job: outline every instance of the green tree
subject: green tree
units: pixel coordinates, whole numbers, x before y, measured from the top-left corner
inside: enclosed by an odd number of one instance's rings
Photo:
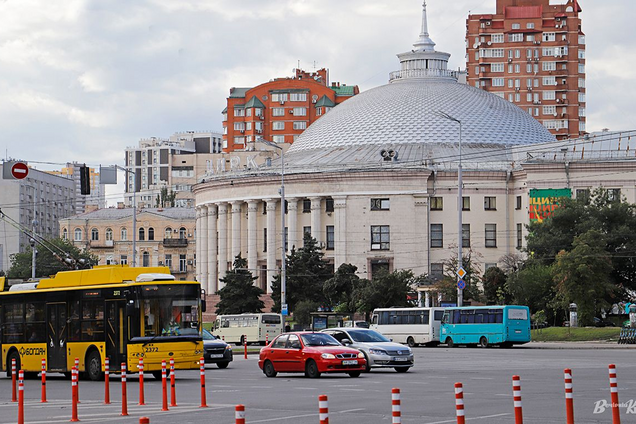
[[[549,322],[556,322],[557,317],[560,313],[560,305],[554,300],[557,299],[555,285],[552,276],[552,271],[551,266],[546,265],[539,261],[530,259],[518,271],[509,274],[507,280],[507,290],[512,297],[511,302],[515,304],[525,305],[529,307],[531,311],[545,310]]]
[[[296,303],[293,316],[296,323],[301,325],[304,328],[308,328],[311,324],[311,313],[316,311],[320,305],[319,303],[309,300],[302,300]]]
[[[507,277],[503,270],[495,266],[487,269],[482,278],[485,301],[490,304],[498,304],[502,303],[506,304],[508,299],[506,281],[507,283]]]
[[[157,207],[175,207],[176,192],[172,191],[173,190],[168,191],[168,188],[164,186],[161,189],[155,201]]]
[[[462,268],[467,272],[463,279],[466,285],[463,291],[463,300],[466,301],[472,300],[477,301],[482,301],[482,294],[479,285],[480,279],[479,277],[481,273],[480,269],[472,259],[473,255],[478,255],[470,249],[467,253],[462,255]],[[457,251],[455,250],[450,258],[444,262],[444,276],[438,284],[439,291],[441,292],[444,300],[453,302],[457,302],[457,286],[458,278],[457,274],[458,268]]]
[[[67,271],[73,269],[80,269],[89,268],[98,263],[98,257],[85,250],[81,250],[74,246],[70,241],[59,238],[53,238],[46,240],[37,247],[36,262],[36,278],[48,277],[62,271]],[[32,261],[32,249],[29,245],[24,252],[15,254],[11,256],[11,267],[7,273],[8,278],[15,279],[27,279],[31,277]]]
[[[607,309],[615,299],[617,288],[611,281],[612,264],[610,257],[604,249],[606,244],[604,238],[598,231],[592,230],[574,239],[572,251],[560,251],[551,270],[559,292],[568,302],[575,302],[578,306],[578,314],[581,325],[589,325],[593,323],[593,318],[599,315],[602,308]]]
[[[327,306],[328,306],[339,312],[352,312],[356,311],[358,302],[354,294],[361,284],[367,281],[362,279],[356,275],[357,267],[351,264],[341,264],[333,277],[324,282],[323,292],[327,300]]]
[[[308,234],[304,234],[303,246],[297,250],[293,249],[287,257],[286,264],[286,301],[288,305],[288,310],[293,312],[297,303],[305,300],[314,302],[320,305],[327,305],[327,300],[323,292],[323,288],[324,282],[332,276],[328,263],[323,260],[324,254],[317,244],[316,240]],[[279,274],[274,279],[271,284],[272,292],[272,298],[274,301],[274,311],[280,311],[280,295],[281,283]]]
[[[220,280],[225,286],[216,292],[221,297],[216,310],[216,314],[224,314],[257,313],[262,311],[264,304],[260,297],[264,292],[261,288],[254,285],[254,281],[258,278],[252,276],[251,272],[247,269],[247,260],[241,257],[240,252],[235,258],[232,269],[226,273],[225,277]]]
[[[408,294],[414,290],[418,283],[421,277],[415,277],[411,270],[399,270],[391,273],[384,271],[377,273],[369,283],[359,285],[354,296],[359,300],[358,311],[366,314],[367,319],[372,311],[377,308],[396,306],[413,306],[408,299]]]

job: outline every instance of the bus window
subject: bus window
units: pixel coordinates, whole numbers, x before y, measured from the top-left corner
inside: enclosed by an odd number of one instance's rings
[[[26,332],[27,342],[36,343],[41,343],[46,342],[45,332],[46,328],[45,319],[45,306],[44,302],[26,303],[26,313],[25,317],[26,325]]]
[[[100,300],[84,300],[82,304],[82,312],[81,335],[82,341],[104,340],[104,335],[103,319],[104,317],[104,303]]]
[[[22,342],[24,338],[24,324],[23,320],[24,312],[24,305],[21,303],[17,304],[6,304],[4,307],[3,332],[3,343],[11,343]]]
[[[266,324],[279,324],[281,323],[281,319],[280,315],[263,315],[261,321]]]
[[[508,308],[508,319],[513,320],[528,320],[527,310],[525,309],[514,309],[510,308],[509,310]]]
[[[435,310],[434,312],[434,316],[433,317],[434,321],[442,321],[442,319],[444,315],[444,311],[439,310]]]
[[[80,341],[81,336],[80,313],[80,304],[79,300],[70,303],[69,326],[69,330],[68,341]]]

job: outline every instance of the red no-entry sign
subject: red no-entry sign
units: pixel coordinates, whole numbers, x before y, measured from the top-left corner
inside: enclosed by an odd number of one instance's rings
[[[15,162],[17,163],[14,163],[11,169],[11,175],[16,179],[23,179],[27,177],[28,173],[28,167],[25,163],[19,162]]]

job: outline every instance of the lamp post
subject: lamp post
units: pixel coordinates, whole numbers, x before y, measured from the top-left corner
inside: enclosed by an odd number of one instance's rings
[[[458,272],[457,302],[457,306],[463,306],[463,290],[460,286],[463,276],[458,274],[463,270],[463,258],[462,254],[463,234],[463,228],[462,213],[463,209],[462,176],[462,122],[458,119],[442,111],[435,112],[439,116],[459,124],[459,150],[458,173],[458,264],[457,268]]]
[[[262,137],[257,140],[273,148],[281,149],[281,185],[280,189],[281,201],[281,312],[283,316],[288,315],[286,300],[286,251],[285,228],[285,196],[284,173],[284,151],[283,147],[273,142],[265,140]]]
[[[129,173],[132,175],[132,198],[133,215],[132,230],[132,267],[136,267],[136,229],[137,224],[136,219],[136,177],[134,169],[132,170],[122,167],[118,165],[114,165],[115,169],[118,169],[124,171],[127,177]],[[126,177],[126,187],[128,187],[128,178]]]

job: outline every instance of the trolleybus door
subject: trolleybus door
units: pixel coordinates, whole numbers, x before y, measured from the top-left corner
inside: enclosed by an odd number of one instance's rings
[[[47,366],[48,370],[55,370],[66,371],[66,360],[67,322],[67,303],[47,303],[47,310],[48,333],[47,348]]]
[[[126,362],[126,345],[125,340],[126,334],[125,301],[116,300],[118,301],[106,301],[105,316],[106,338],[106,354],[110,359],[111,366],[116,366],[122,362]]]

